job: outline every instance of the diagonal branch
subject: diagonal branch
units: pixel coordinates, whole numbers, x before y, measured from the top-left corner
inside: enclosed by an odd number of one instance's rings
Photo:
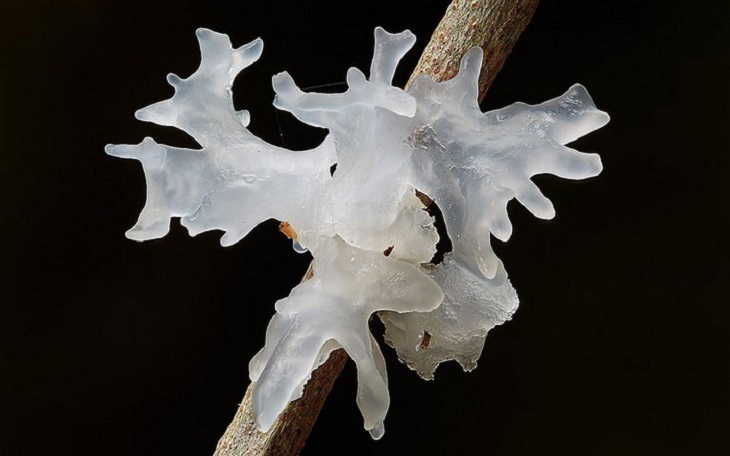
[[[407,88],[418,75],[425,74],[439,82],[451,79],[457,74],[462,57],[471,47],[479,46],[484,50],[484,56],[479,83],[479,101],[483,99],[489,87],[506,60],[520,36],[530,21],[538,4],[538,0],[453,0],[431,38],[406,86]]]
[[[458,71],[462,56],[472,47],[479,46],[485,51],[479,86],[479,99],[482,99],[521,34],[531,19],[539,0],[453,0],[426,47],[407,85],[418,75],[426,74],[436,81],[448,80],[455,76]],[[347,354],[341,349],[332,353],[329,359],[315,371],[306,386],[302,398],[291,402],[266,434],[255,429],[251,394],[253,385],[249,385],[244,398],[227,430],[218,443],[215,456],[264,455],[282,456],[299,454],[335,381],[340,374],[347,360]],[[303,280],[311,276],[309,271]]]

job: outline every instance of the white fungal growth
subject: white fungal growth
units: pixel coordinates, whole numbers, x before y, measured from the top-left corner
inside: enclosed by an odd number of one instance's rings
[[[314,369],[324,360],[331,350],[343,347],[356,364],[358,372],[358,387],[357,402],[363,413],[366,428],[378,439],[383,433],[383,422],[389,403],[384,360],[379,348],[369,331],[368,320],[373,313],[380,310],[399,312],[427,312],[436,309],[444,298],[438,285],[415,265],[382,254],[351,247],[335,235],[321,245],[314,260],[312,279],[303,282],[293,289],[289,297],[277,302],[275,315],[268,327],[265,346],[250,363],[251,380],[258,382],[253,392],[253,400],[260,426],[268,428],[288,402],[301,396],[302,388]]]
[[[409,31],[395,34],[375,29],[375,52],[368,77],[353,67],[347,73],[347,90],[339,94],[304,93],[287,72],[274,76],[275,107],[289,111],[306,124],[329,129],[329,136],[314,150],[296,152],[270,145],[247,130],[249,112],[233,110],[231,86],[236,75],[260,57],[264,43],[259,39],[234,50],[227,36],[203,29],[197,31],[201,52],[201,67],[187,79],[167,76],[175,91],[173,97],[136,112],[139,119],[183,129],[202,146],[198,151],[161,145],[148,137],[138,145],[107,145],[107,154],[142,161],[147,183],[147,201],[136,225],[126,235],[134,240],[160,238],[168,232],[171,217],[179,217],[191,235],[214,229],[223,230],[222,245],[233,245],[258,224],[270,218],[288,222],[296,251],[312,252],[314,276],[293,289],[290,296],[277,302],[264,347],[249,364],[258,427],[266,432],[289,401],[299,398],[313,370],[326,360],[331,351],[342,346],[358,366],[358,404],[372,438],[381,438],[389,400],[385,362],[379,347],[368,328],[368,319],[377,312],[386,324],[386,338],[400,358],[423,377],[431,379],[439,362],[455,359],[468,371],[475,367],[489,329],[509,319],[519,303],[502,264],[491,249],[490,234],[503,241],[512,235],[506,205],[514,197],[537,217],[551,219],[556,211],[529,178],[542,172],[576,180],[597,175],[601,169],[600,157],[575,151],[564,145],[606,124],[608,115],[596,109],[585,89],[577,84],[558,98],[533,106],[518,103],[486,114],[479,110],[477,81],[483,53],[477,48],[468,51],[456,78],[439,84],[422,75],[407,92],[391,84],[397,64],[416,40]],[[441,209],[454,249],[439,265],[429,265],[439,239],[433,221],[415,194],[416,189],[431,197]]]

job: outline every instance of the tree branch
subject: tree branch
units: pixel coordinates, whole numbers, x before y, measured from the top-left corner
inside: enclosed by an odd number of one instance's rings
[[[253,406],[251,399],[253,383],[247,388],[244,398],[227,430],[218,443],[215,454],[223,456],[256,455],[296,455],[300,453],[335,382],[343,369],[348,357],[344,350],[339,349],[331,353],[327,361],[313,373],[311,379],[307,382],[303,396],[289,404],[277,419],[271,429],[266,434],[255,429]]]
[[[417,76],[424,74],[439,82],[451,79],[457,74],[462,57],[471,47],[480,46],[484,53],[479,83],[479,101],[483,99],[489,87],[506,60],[519,37],[531,19],[540,0],[454,0],[449,6],[445,15],[437,27],[406,86],[410,85]]]
[[[461,59],[468,49],[479,45],[485,52],[479,84],[479,96],[480,102],[520,36],[531,19],[539,0],[453,0],[423,53],[407,85],[411,84],[416,76],[425,74],[437,81],[452,79],[458,71]],[[255,428],[253,407],[251,402],[252,384],[248,388],[233,420],[219,441],[215,452],[215,456],[264,456],[273,455],[282,456],[299,454],[335,381],[340,374],[347,360],[345,350],[339,349],[331,354],[328,360],[314,372],[305,387],[302,397],[288,405],[268,432],[262,433]],[[303,281],[312,276],[309,270]]]

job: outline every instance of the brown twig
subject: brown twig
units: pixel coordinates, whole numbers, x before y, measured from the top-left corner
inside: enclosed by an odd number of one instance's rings
[[[425,74],[437,81],[444,81],[453,78],[458,71],[462,57],[471,47],[478,46],[483,49],[484,55],[479,83],[479,100],[483,99],[489,87],[506,60],[515,44],[531,19],[538,4],[538,0],[453,0],[431,38],[406,86],[410,85],[417,76]]]
[[[263,433],[255,429],[253,407],[251,400],[252,385],[249,386],[234,418],[223,436],[218,443],[215,455],[298,455],[305,443],[324,403],[348,358],[344,350],[340,349],[332,353],[326,362],[315,371],[307,384],[303,396],[288,405],[268,432]]]
[[[436,81],[450,80],[458,71],[462,56],[473,46],[480,46],[485,51],[479,87],[479,99],[481,100],[535,11],[539,0],[453,0],[422,55],[408,85],[420,74],[426,74]],[[335,381],[343,369],[347,359],[346,353],[341,349],[332,353],[329,359],[315,371],[306,385],[302,398],[290,403],[268,432],[262,433],[255,428],[251,395],[253,384],[249,386],[233,420],[218,443],[215,456],[248,456],[273,455],[282,456],[299,454]],[[311,269],[304,279],[311,275]]]

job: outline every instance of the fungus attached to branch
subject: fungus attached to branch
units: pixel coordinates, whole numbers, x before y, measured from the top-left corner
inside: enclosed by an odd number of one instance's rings
[[[505,269],[491,248],[491,235],[506,242],[512,231],[506,207],[515,198],[537,217],[551,219],[556,211],[530,178],[544,172],[571,179],[585,179],[601,172],[600,157],[571,149],[564,145],[606,124],[609,116],[596,108],[584,87],[576,84],[560,97],[534,106],[519,103],[483,114],[478,107],[478,77],[482,62],[481,48],[468,51],[455,78],[441,83],[420,75],[406,91],[391,84],[397,63],[416,41],[409,31],[391,34],[377,27],[369,76],[352,67],[347,72],[347,90],[334,94],[303,92],[287,72],[274,76],[275,106],[292,114],[306,124],[326,128],[330,133],[318,147],[307,151],[292,151],[266,143],[247,129],[250,113],[233,109],[231,87],[236,74],[259,59],[264,45],[260,39],[234,49],[227,36],[203,29],[197,30],[202,65],[189,78],[167,77],[176,94],[137,112],[138,119],[184,129],[202,146],[198,150],[162,146],[149,138],[136,145],[110,145],[105,149],[110,155],[141,160],[147,181],[147,201],[135,226],[126,234],[133,240],[148,240],[166,235],[171,217],[179,217],[191,235],[210,230],[223,230],[221,245],[233,245],[258,224],[271,218],[281,221],[280,230],[294,241],[294,249],[313,254],[312,278],[294,288],[288,297],[277,302],[263,348],[250,363],[250,379],[256,382],[252,396],[259,429],[266,431],[289,402],[299,397],[312,372],[337,348],[343,348],[358,366],[358,402],[366,428],[375,439],[382,437],[389,398],[385,361],[367,323],[376,312],[386,325],[385,337],[405,363],[429,380],[441,361],[456,360],[468,371],[475,367],[489,329],[509,319],[519,304]],[[438,265],[428,264],[434,255],[439,236],[424,201],[437,203],[454,248]]]

